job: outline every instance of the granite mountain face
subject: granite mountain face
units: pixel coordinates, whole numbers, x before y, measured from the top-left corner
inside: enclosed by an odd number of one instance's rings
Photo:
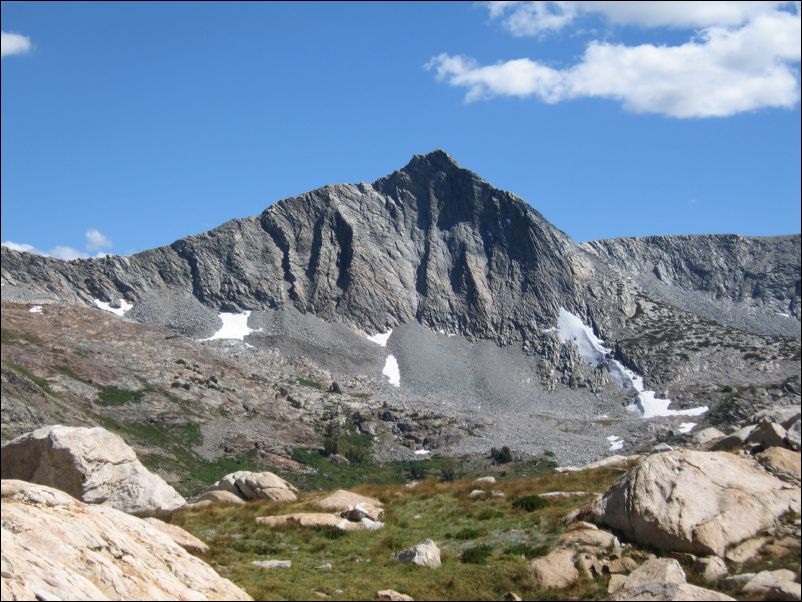
[[[394,403],[399,408],[444,406],[443,413],[466,428],[450,439],[440,431],[412,441],[410,450],[426,440],[445,449],[478,433],[476,448],[500,437],[538,452],[551,447],[575,459],[571,442],[586,428],[564,421],[591,421],[605,414],[618,421],[629,443],[676,428],[675,418],[647,429],[624,409],[636,394],[629,372],[643,378],[643,386],[673,400],[672,408],[710,407],[703,420],[724,425],[771,403],[800,403],[800,237],[750,238],[736,235],[668,236],[575,243],[523,200],[494,187],[441,151],[415,157],[403,168],[370,184],[332,185],[277,202],[257,217],[229,221],[214,230],[131,256],[65,262],[2,248],[2,302],[52,304],[81,308],[122,301],[133,306],[124,317],[195,339],[211,337],[221,327],[220,313],[249,312],[251,353],[305,358],[331,380],[368,387],[376,404]],[[402,386],[390,387],[380,375],[385,352],[363,336],[394,330],[387,347],[399,361]],[[608,432],[602,428],[578,455],[597,456]],[[564,432],[554,442],[554,423]],[[4,391],[4,404],[18,393]]]

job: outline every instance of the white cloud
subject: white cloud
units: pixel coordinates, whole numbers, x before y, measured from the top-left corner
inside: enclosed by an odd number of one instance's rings
[[[505,27],[516,36],[536,36],[551,31],[558,31],[582,15],[601,15],[614,24],[648,27],[665,27],[698,29],[714,26],[739,26],[762,14],[770,14],[780,8],[791,7],[797,2],[751,1],[667,1],[659,2],[626,0],[607,2],[550,2],[542,1],[520,2],[486,2],[491,19],[500,19]]]
[[[30,253],[42,256],[55,258],[67,261],[77,259],[84,259],[92,257],[97,258],[101,258],[110,254],[97,249],[106,248],[112,246],[112,241],[96,229],[92,228],[86,231],[86,239],[85,252],[66,245],[59,245],[54,247],[48,251],[44,251],[30,244],[7,241],[2,242],[2,246],[17,251]]]
[[[677,46],[660,46],[649,44],[630,46],[593,41],[589,43],[580,61],[572,67],[557,69],[527,58],[481,66],[470,58],[443,54],[433,58],[425,67],[434,70],[437,79],[454,86],[466,88],[466,101],[498,96],[535,97],[549,103],[585,97],[594,97],[618,100],[628,110],[645,113],[658,113],[679,118],[721,117],[765,107],[793,107],[800,99],[798,64],[800,60],[800,15],[798,7],[794,13],[784,10],[759,11],[755,16],[747,15],[745,6],[740,13],[747,23],[737,27],[711,26],[699,31],[692,40]],[[733,14],[723,20],[738,18],[733,8]],[[665,25],[672,20],[667,16],[662,19]],[[509,3],[502,10],[509,11]]]
[[[29,51],[32,45],[29,38],[23,35],[2,31],[4,32],[0,32],[0,56],[4,57],[17,54],[23,54]]]
[[[80,259],[89,257],[88,254],[68,246],[57,246],[49,251],[47,255],[58,259],[67,260]]]
[[[26,252],[39,255],[43,255],[45,254],[32,245],[25,243],[18,243],[11,241],[2,241],[2,246],[6,247],[12,250],[22,252]]]
[[[112,241],[106,236],[102,234],[99,230],[93,228],[86,231],[86,249],[95,250],[104,248],[108,248],[112,246]]]

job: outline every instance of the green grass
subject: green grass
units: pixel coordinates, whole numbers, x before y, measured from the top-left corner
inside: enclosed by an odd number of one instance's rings
[[[120,422],[105,416],[97,415],[97,418],[104,427],[122,436],[129,444],[133,442],[157,449],[153,452],[139,454],[139,458],[146,467],[157,472],[181,475],[179,480],[171,483],[182,495],[193,496],[201,492],[205,487],[231,472],[242,470],[266,470],[265,465],[258,460],[255,450],[240,454],[225,456],[212,460],[207,460],[193,451],[193,447],[202,443],[202,435],[199,424],[192,422],[173,424],[160,424],[129,422]]]
[[[339,600],[372,600],[379,589],[394,589],[420,600],[498,600],[511,590],[528,599],[606,599],[606,579],[583,581],[563,591],[546,591],[535,589],[526,560],[551,548],[564,528],[561,518],[584,501],[573,499],[555,501],[548,506],[528,513],[512,507],[512,500],[557,488],[582,490],[603,488],[613,482],[621,472],[605,470],[562,475],[547,473],[528,480],[500,479],[495,487],[506,492],[507,498],[468,499],[468,494],[476,485],[469,479],[450,482],[424,481],[411,490],[399,485],[367,485],[356,488],[361,493],[379,498],[385,505],[385,530],[374,532],[334,532],[289,526],[274,529],[255,523],[254,517],[312,510],[320,493],[304,492],[296,504],[256,502],[236,507],[219,506],[178,513],[172,520],[210,544],[210,552],[202,557],[224,575],[245,589],[257,600],[315,600],[315,590]],[[432,569],[400,564],[392,558],[398,552],[431,537],[441,549],[441,568]],[[291,570],[267,571],[251,565],[251,561],[270,558],[294,561]],[[320,571],[315,568],[330,561],[333,571]],[[487,517],[478,527],[478,516]]]
[[[320,383],[316,381],[310,379],[302,378],[298,378],[297,381],[300,385],[320,390],[324,390],[324,386]]]
[[[137,402],[141,400],[143,396],[147,391],[146,389],[138,390],[127,390],[111,385],[102,387],[97,397],[96,404],[104,406],[121,406],[133,402]]]
[[[13,370],[35,384],[40,389],[44,392],[49,394],[53,394],[53,392],[49,385],[48,381],[46,379],[38,377],[25,368],[9,360],[4,359],[3,364],[8,368]]]
[[[545,499],[535,495],[527,495],[529,496],[524,496],[513,501],[512,507],[530,512],[544,508],[548,506],[548,501]]]

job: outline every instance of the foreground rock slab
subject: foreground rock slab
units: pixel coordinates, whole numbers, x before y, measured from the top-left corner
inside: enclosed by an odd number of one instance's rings
[[[176,525],[166,523],[156,518],[150,517],[144,519],[147,523],[166,534],[179,545],[190,552],[202,554],[209,552],[209,548],[207,544],[182,528]]]
[[[206,563],[188,553],[168,535],[141,519],[107,506],[85,504],[56,489],[17,480],[2,480],[2,600],[251,600],[247,593],[219,575]]]
[[[183,497],[160,477],[150,472],[137,458],[135,453],[122,438],[101,427],[87,428],[56,425],[41,428],[16,438],[2,447],[2,479],[18,479],[56,488],[87,503],[102,504],[137,516],[169,514],[186,503]]]
[[[712,554],[723,556],[727,547],[738,543],[771,526],[788,511],[800,512],[800,489],[769,475],[753,460],[722,452],[703,452],[683,450],[649,456],[610,487],[594,505],[592,511],[595,521],[617,530],[627,539],[665,551],[681,551],[704,555]]]

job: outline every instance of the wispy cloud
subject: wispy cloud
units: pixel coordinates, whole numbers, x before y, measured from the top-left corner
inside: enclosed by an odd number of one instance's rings
[[[68,261],[76,259],[83,259],[93,257],[102,257],[109,254],[98,250],[112,247],[112,240],[93,227],[86,231],[86,237],[85,252],[69,246],[61,245],[56,246],[48,251],[44,251],[39,249],[33,245],[26,243],[17,243],[13,241],[6,241],[2,242],[2,246],[14,250]]]
[[[98,230],[93,228],[86,231],[86,248],[90,250],[95,250],[112,247],[112,241]]]
[[[484,2],[491,18],[500,20],[506,29],[515,36],[537,36],[549,32],[558,31],[584,15],[601,15],[614,24],[648,27],[664,27],[698,29],[710,27],[737,27],[763,14],[769,14],[783,8],[792,7],[797,2],[781,1],[665,1],[661,2],[624,0],[626,1],[555,1]]]
[[[0,32],[0,56],[3,57],[13,55],[26,53],[31,49],[32,45],[29,38],[21,34],[6,32]]]
[[[437,79],[465,89],[467,102],[501,96],[534,97],[548,103],[591,97],[620,101],[627,110],[640,113],[657,113],[679,118],[722,117],[766,107],[793,107],[800,99],[798,64],[800,60],[800,12],[798,3],[754,2],[671,2],[657,3],[625,2],[507,2],[489,4],[490,17],[502,19],[506,28],[516,35],[535,35],[562,29],[582,12],[602,13],[612,21],[643,26],[701,27],[688,42],[675,46],[644,44],[633,46],[595,41],[589,43],[580,61],[571,67],[555,68],[527,57],[483,66],[469,57],[444,53],[432,58],[424,67],[434,71]]]

